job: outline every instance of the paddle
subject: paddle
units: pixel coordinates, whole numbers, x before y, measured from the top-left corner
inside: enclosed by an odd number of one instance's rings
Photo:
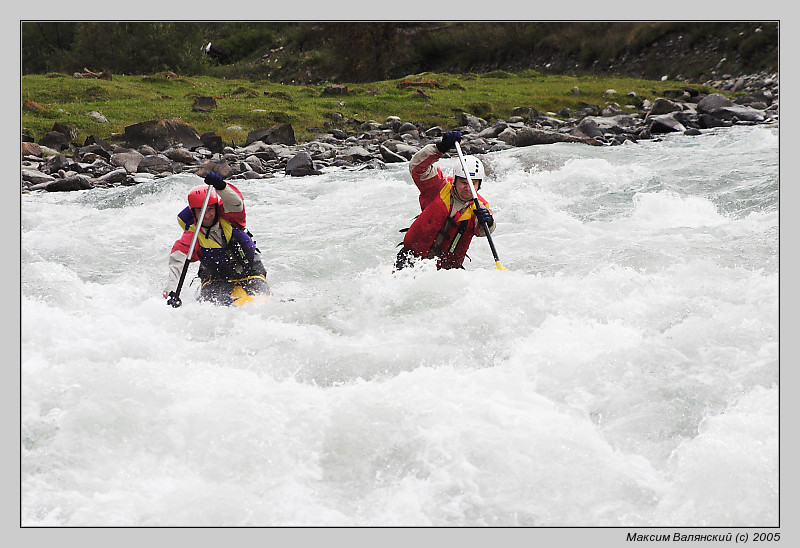
[[[474,203],[476,208],[483,207],[480,203],[476,192],[467,168],[465,162],[459,142],[457,140],[454,144],[458,154],[460,162],[464,171],[465,176],[472,194]],[[488,224],[484,222],[483,225],[485,234],[489,243],[498,270],[508,270],[502,266],[499,259],[490,233]]]
[[[187,257],[184,264],[177,288],[173,294],[171,293],[167,303],[176,308],[181,306],[181,301],[179,296],[183,285],[198,237],[200,229],[202,231],[202,224],[210,197],[211,193],[212,185],[209,184],[205,197],[201,212],[198,219],[195,220],[195,229]]]

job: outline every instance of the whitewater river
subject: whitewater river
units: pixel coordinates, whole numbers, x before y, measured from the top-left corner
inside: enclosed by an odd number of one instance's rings
[[[496,269],[486,240],[474,238],[464,270],[439,272],[427,265],[391,274],[397,244],[418,209],[417,193],[404,163],[381,170],[330,170],[320,176],[238,181],[273,290],[273,302],[224,309],[193,300],[198,283],[184,286],[184,307],[171,309],[162,297],[170,246],[181,233],[175,218],[199,177],[185,174],[122,188],[21,195],[20,517],[22,526],[372,526],[683,527],[776,526],[779,518],[778,128],[735,127],[613,148],[560,143],[509,150],[484,156],[488,175],[481,192],[496,213],[495,245],[506,271]],[[447,172],[458,160],[440,161]]]

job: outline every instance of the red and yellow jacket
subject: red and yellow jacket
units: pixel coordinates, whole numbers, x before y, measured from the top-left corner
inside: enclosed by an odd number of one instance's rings
[[[414,155],[410,161],[409,168],[413,180],[420,192],[419,200],[421,212],[408,229],[403,240],[403,246],[423,258],[437,257],[437,267],[442,269],[461,268],[473,236],[485,236],[474,214],[475,205],[472,200],[466,203],[459,199],[453,191],[453,179],[443,175],[441,169],[433,165],[442,155],[433,143],[424,147]],[[488,202],[478,194],[478,198],[481,204],[488,209]]]

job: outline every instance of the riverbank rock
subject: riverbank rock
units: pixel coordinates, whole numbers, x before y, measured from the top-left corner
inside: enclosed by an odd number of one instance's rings
[[[292,124],[284,123],[250,131],[244,146],[228,145],[213,130],[200,135],[181,120],[153,120],[125,127],[125,134],[111,134],[106,139],[92,135],[81,145],[74,143],[73,128],[56,126],[37,141],[29,131],[21,131],[21,192],[82,190],[120,185],[134,185],[182,172],[204,177],[211,170],[228,179],[255,180],[274,177],[297,177],[315,175],[331,169],[385,169],[387,164],[404,164],[421,148],[438,140],[445,131],[456,130],[462,132],[462,148],[466,154],[485,154],[517,147],[577,142],[593,146],[633,145],[647,139],[687,138],[739,124],[777,124],[779,115],[779,88],[777,74],[736,78],[743,95],[732,100],[719,93],[704,94],[693,86],[683,86],[651,101],[640,101],[640,108],[621,107],[612,101],[626,92],[611,94],[602,106],[581,102],[574,109],[562,108],[556,113],[540,112],[530,107],[515,107],[505,119],[492,117],[492,122],[460,109],[451,113],[452,126],[430,126],[388,115],[383,123],[347,117],[339,112],[327,112],[312,141],[297,144]],[[726,89],[733,85],[733,79],[705,83],[718,89]],[[125,146],[108,143],[125,141]],[[482,105],[477,111],[488,112]]]
[[[176,146],[183,147],[191,150],[203,145],[199,135],[189,124],[177,119],[170,120],[153,120],[127,126],[124,129],[124,137],[127,147],[134,148],[144,145],[150,146],[157,150],[163,150],[169,147]]]
[[[315,169],[311,156],[306,152],[299,152],[287,162],[285,170],[286,175],[296,177],[300,176],[315,175],[321,174],[321,172]]]
[[[296,140],[293,128],[290,123],[279,123],[269,128],[253,130],[249,132],[246,141],[246,146],[257,141],[262,141],[268,144],[275,144],[296,145]]]

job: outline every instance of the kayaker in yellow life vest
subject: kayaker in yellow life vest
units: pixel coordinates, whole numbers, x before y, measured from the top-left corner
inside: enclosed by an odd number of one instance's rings
[[[444,134],[439,143],[426,145],[411,158],[409,168],[412,178],[420,193],[419,199],[421,212],[407,230],[395,264],[395,271],[410,266],[419,259],[436,259],[437,269],[461,268],[473,236],[486,236],[483,227],[485,221],[491,234],[495,227],[493,217],[487,201],[478,194],[478,199],[482,207],[476,207],[461,162],[455,167],[453,177],[445,177],[439,167],[433,165],[462,138],[460,132],[452,131]],[[478,158],[469,155],[464,157],[464,163],[477,192],[480,188],[485,175],[484,166]]]

